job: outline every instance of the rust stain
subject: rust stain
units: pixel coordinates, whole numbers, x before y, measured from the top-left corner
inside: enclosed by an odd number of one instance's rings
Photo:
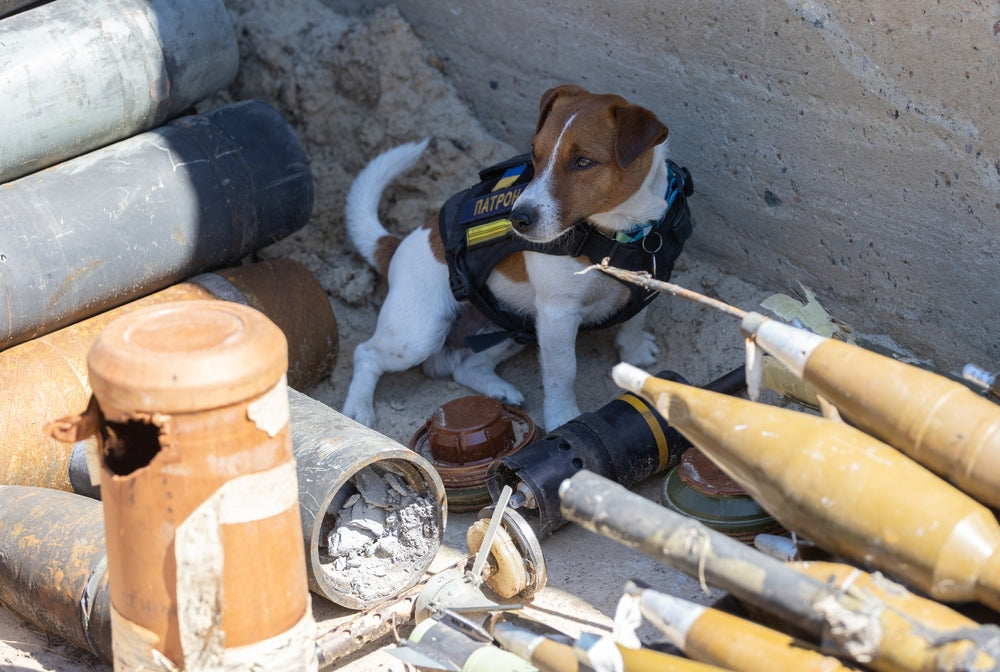
[[[83,277],[103,266],[103,260],[95,259],[89,265],[80,268],[68,275],[54,293],[49,303],[48,308],[52,309],[71,288],[73,284]]]

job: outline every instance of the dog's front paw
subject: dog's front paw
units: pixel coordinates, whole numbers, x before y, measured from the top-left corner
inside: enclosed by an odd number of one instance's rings
[[[486,386],[482,393],[503,403],[519,408],[523,406],[524,402],[523,394],[515,387],[511,384],[499,378]]]
[[[659,355],[659,349],[655,342],[655,337],[651,332],[639,331],[633,336],[625,337],[620,333],[616,341],[622,361],[640,367],[651,366],[657,362]]]
[[[349,399],[345,404],[341,412],[344,415],[367,427],[372,427],[375,422],[375,412],[372,404],[360,404],[352,402]]]

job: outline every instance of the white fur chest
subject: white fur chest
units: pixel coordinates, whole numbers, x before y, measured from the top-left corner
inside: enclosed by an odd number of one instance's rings
[[[628,300],[629,292],[624,285],[604,274],[598,273],[578,274],[588,264],[587,260],[565,256],[547,255],[535,252],[525,252],[525,265],[529,282],[515,282],[495,271],[490,277],[487,286],[506,307],[536,318],[539,310],[554,310],[560,312],[578,312],[582,326],[599,323],[614,313]]]

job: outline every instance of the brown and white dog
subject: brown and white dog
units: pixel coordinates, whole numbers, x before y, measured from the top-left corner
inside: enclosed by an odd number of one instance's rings
[[[390,235],[377,218],[381,192],[394,177],[412,166],[427,145],[427,141],[395,147],[374,159],[355,179],[346,201],[346,225],[352,243],[368,262],[387,276],[389,287],[373,336],[354,351],[354,374],[343,408],[344,414],[370,427],[375,421],[373,399],[377,381],[384,372],[404,370],[422,363],[429,375],[452,375],[454,380],[482,394],[516,405],[524,403],[522,393],[495,373],[495,367],[523,347],[509,340],[477,353],[467,348],[445,346],[450,332],[467,304],[452,297],[439,229],[433,223],[415,230],[401,240]],[[667,209],[666,126],[651,112],[616,95],[595,95],[575,86],[559,86],[543,94],[531,156],[535,175],[514,203],[510,218],[517,234],[536,241],[551,241],[583,220],[610,236],[662,216]],[[533,316],[539,347],[544,396],[544,426],[552,430],[580,414],[575,393],[576,361],[575,345],[578,329],[615,313],[628,299],[628,288],[602,273],[575,274],[593,260],[520,251],[507,257],[490,275],[487,286],[505,307]],[[615,339],[622,360],[640,366],[652,366],[659,354],[652,335],[644,331],[642,311],[621,325]]]

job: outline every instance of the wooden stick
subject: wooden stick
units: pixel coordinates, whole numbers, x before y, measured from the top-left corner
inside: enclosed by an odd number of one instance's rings
[[[594,269],[599,270],[619,279],[656,291],[682,297],[714,308],[732,316],[742,319],[748,312],[721,301],[693,291],[672,283],[662,281],[652,278],[648,272],[640,272],[630,271],[610,266],[606,257],[600,264],[592,264],[578,273],[584,273]]]

